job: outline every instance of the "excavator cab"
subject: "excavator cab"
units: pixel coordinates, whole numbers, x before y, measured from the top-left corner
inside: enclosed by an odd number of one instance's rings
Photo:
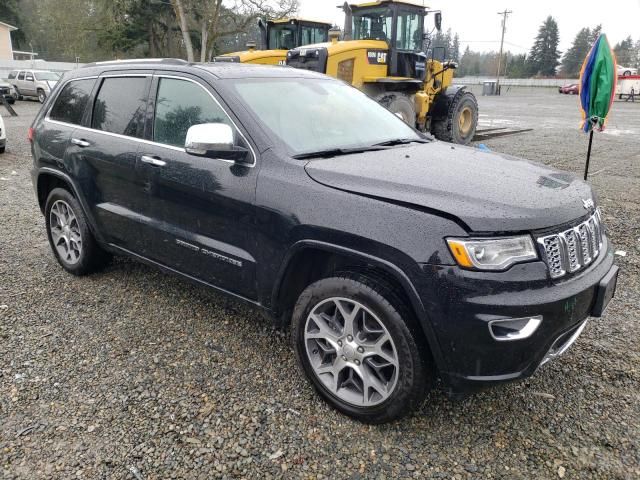
[[[215,57],[213,62],[231,62],[265,64],[271,65],[284,64],[287,50],[314,43],[326,42],[331,24],[327,23],[296,18],[286,18],[277,20],[258,20],[258,27],[260,31],[262,49],[257,49],[254,42],[248,43],[246,51],[229,53]]]
[[[388,45],[387,62],[388,68],[387,75],[393,77],[406,77],[423,80],[425,56],[423,52],[424,22],[426,11],[424,7],[405,3],[389,3],[358,6],[359,5],[348,6],[347,17],[351,17],[353,40],[378,40],[385,41]]]

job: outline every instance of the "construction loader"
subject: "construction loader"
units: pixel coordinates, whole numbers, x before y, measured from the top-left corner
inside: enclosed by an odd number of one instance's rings
[[[408,123],[423,131],[432,133],[436,138],[453,143],[468,144],[474,138],[478,117],[478,107],[476,97],[463,86],[452,85],[455,62],[434,59],[434,49],[425,48],[431,34],[425,34],[425,16],[433,14],[435,21],[434,29],[441,30],[441,12],[432,12],[425,7],[405,0],[380,0],[361,4],[346,4],[342,7],[345,11],[344,39],[339,41],[339,31],[329,30],[330,41],[295,48],[287,52],[286,63],[290,66],[324,73],[342,80],[363,91]],[[429,57],[424,50],[432,51]]]
[[[284,65],[287,51],[296,47],[313,43],[326,42],[328,38],[328,32],[331,27],[330,23],[294,18],[287,18],[276,20],[258,20],[258,27],[260,31],[262,49],[258,49],[255,42],[248,42],[246,51],[229,53],[215,57],[213,61],[249,63],[272,65]]]

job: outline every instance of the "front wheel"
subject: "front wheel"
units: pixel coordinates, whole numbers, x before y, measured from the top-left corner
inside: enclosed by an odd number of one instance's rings
[[[44,103],[47,97],[45,91],[40,89],[37,91],[38,95],[38,99],[40,103]]]
[[[415,127],[416,123],[416,115],[414,103],[410,96],[400,93],[390,94],[389,92],[376,96],[375,100],[397,116],[410,126]]]
[[[475,135],[478,119],[478,105],[475,96],[470,92],[464,90],[460,90],[454,95],[438,100],[439,106],[438,111],[438,115],[433,118],[431,128],[432,132],[437,139],[445,141],[464,145],[468,145],[472,140]]]
[[[355,273],[322,279],[307,287],[299,297],[292,316],[292,340],[300,366],[317,391],[331,406],[348,415],[366,423],[384,423],[408,414],[417,408],[431,384],[431,372],[425,345],[410,313],[391,289],[383,283]]]

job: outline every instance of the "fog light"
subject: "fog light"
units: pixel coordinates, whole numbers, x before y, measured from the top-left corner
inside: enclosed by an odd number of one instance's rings
[[[490,321],[488,325],[491,336],[497,341],[509,341],[525,339],[531,336],[537,329],[541,323],[543,318],[542,316],[534,316],[532,317],[502,319]]]

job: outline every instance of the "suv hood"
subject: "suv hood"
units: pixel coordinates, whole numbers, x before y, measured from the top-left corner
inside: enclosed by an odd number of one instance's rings
[[[440,142],[402,146],[385,150],[353,154],[309,161],[305,168],[310,177],[323,185],[354,193],[413,205],[457,217],[473,232],[501,232],[538,230],[570,222],[588,213],[583,200],[592,199],[592,191],[588,184],[567,173],[557,171],[544,166],[506,155],[484,152],[477,149]]]

